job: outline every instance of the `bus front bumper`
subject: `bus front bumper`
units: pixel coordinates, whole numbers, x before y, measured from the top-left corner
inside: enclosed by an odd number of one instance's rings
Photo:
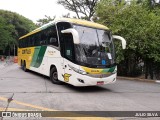
[[[81,74],[75,75],[75,79],[73,80],[72,80],[71,84],[75,86],[89,86],[102,85],[114,83],[116,80],[117,73],[115,73],[107,77],[99,78],[92,77],[85,75],[79,75]]]

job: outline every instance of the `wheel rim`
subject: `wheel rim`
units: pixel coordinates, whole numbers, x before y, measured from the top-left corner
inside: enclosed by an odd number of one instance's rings
[[[53,72],[52,76],[53,80],[56,80],[57,82],[58,77],[57,72]]]

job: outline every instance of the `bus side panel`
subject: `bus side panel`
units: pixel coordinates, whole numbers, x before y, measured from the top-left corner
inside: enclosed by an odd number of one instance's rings
[[[52,65],[56,66],[57,70],[59,75],[58,75],[59,77],[61,73],[62,75],[61,71],[62,73],[62,67],[60,63],[63,62],[63,59],[60,54],[60,51],[50,46],[46,47],[48,46],[43,47],[45,46],[40,46],[42,47],[38,49],[38,47],[36,51],[35,49],[35,52],[33,56],[31,65],[30,69],[33,71],[40,73],[47,76],[50,76],[50,69]],[[60,77],[59,79],[61,79]]]
[[[28,53],[26,55],[26,65],[27,69],[30,69],[30,67],[33,57],[34,52],[35,54],[35,47],[32,47],[28,48]]]
[[[34,66],[35,65],[38,58],[38,55],[41,47],[39,46],[34,48],[34,53],[33,53],[31,61],[30,66]]]
[[[32,60],[32,57],[34,53],[35,48],[34,47],[30,47],[28,48],[18,48],[18,64],[21,65],[21,61],[24,62],[25,60],[26,64],[26,68],[29,69],[30,69],[30,65]]]
[[[62,74],[64,73],[63,64],[63,58],[61,56],[60,51],[52,47],[48,47],[46,53],[45,54],[48,59],[48,64],[46,68],[47,68],[47,70],[45,74],[48,76],[50,76],[50,70],[52,66],[55,66],[57,70],[58,74],[58,79],[62,81],[63,81],[63,77]]]
[[[41,73],[41,71],[42,67],[41,67],[43,60],[46,64],[48,62],[46,61],[45,61],[44,57],[47,47],[48,46],[37,46],[37,48],[36,46],[33,54],[32,59],[32,60],[30,64],[30,70],[40,73]]]

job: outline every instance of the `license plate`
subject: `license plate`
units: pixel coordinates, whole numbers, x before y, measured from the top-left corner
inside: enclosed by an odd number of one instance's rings
[[[103,85],[104,83],[104,81],[99,81],[98,80],[97,85]]]

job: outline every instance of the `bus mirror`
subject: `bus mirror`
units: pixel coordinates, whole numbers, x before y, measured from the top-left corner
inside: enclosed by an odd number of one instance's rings
[[[50,43],[52,44],[57,42],[57,39],[55,38],[50,38]]]
[[[75,29],[71,28],[68,29],[60,31],[62,32],[60,33],[65,33],[63,34],[67,33],[65,34],[70,33],[71,33],[73,37],[74,44],[79,44],[80,42],[79,41],[79,37],[78,33]]]
[[[115,35],[113,35],[113,39],[117,39],[121,41],[122,43],[122,48],[125,49],[126,49],[126,41],[123,37]]]

